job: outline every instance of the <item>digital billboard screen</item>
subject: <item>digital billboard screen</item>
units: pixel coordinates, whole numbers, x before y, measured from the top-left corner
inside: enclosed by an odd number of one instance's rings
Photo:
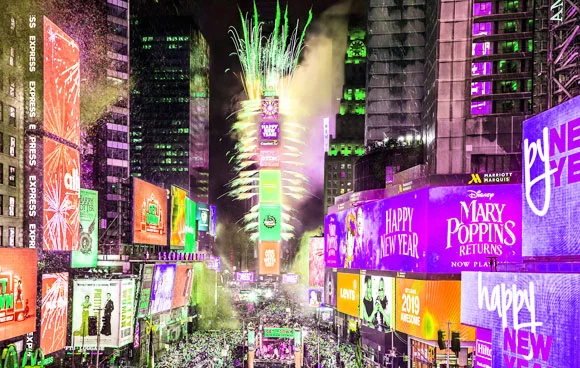
[[[322,288],[324,283],[324,237],[311,237],[309,240],[309,285],[312,287],[318,287]]]
[[[359,314],[360,290],[360,285],[359,274],[343,273],[338,272],[337,275],[337,291],[336,295],[337,299],[337,310],[342,313],[358,318]]]
[[[258,247],[259,269],[259,275],[280,275],[280,242],[270,242],[261,241]]]
[[[437,330],[447,330],[447,322],[452,322],[453,330],[460,332],[461,341],[475,341],[475,329],[471,327],[460,324],[461,298],[461,281],[447,280],[442,281],[420,280],[396,278],[396,292],[395,307],[396,313],[395,324],[396,330],[426,340],[437,340]]]
[[[282,284],[297,284],[299,281],[299,276],[296,274],[289,273],[287,274],[282,274]]]
[[[254,282],[255,280],[255,273],[250,271],[247,271],[243,272],[236,272],[235,277],[235,279],[237,282],[244,283]]]
[[[186,204],[185,227],[185,240],[184,253],[196,253],[197,227],[197,204],[192,200],[186,197]]]
[[[260,146],[277,146],[279,143],[279,134],[280,128],[278,122],[273,121],[271,122],[262,122],[260,128]]]
[[[313,307],[318,308],[322,302],[323,298],[323,291],[320,289],[308,289],[308,303],[309,307]]]
[[[395,279],[392,277],[369,275],[361,275],[360,279],[361,291],[359,312],[363,325],[385,332],[394,328],[395,324]]]
[[[259,239],[262,241],[281,241],[281,205],[267,204],[259,204]]]
[[[73,268],[92,267],[96,267],[98,256],[98,193],[97,191],[80,188],[80,245],[78,251],[73,251],[71,257],[71,265]]]
[[[282,194],[281,189],[281,170],[259,170],[259,203],[280,203]]]
[[[481,358],[491,360],[491,367],[497,368],[526,367],[580,367],[580,346],[576,343],[580,328],[580,294],[579,290],[580,274],[495,273],[466,272],[462,275],[461,296],[461,322],[478,328],[478,340],[483,340],[483,346],[491,345],[492,349],[482,356],[477,357],[478,365]],[[491,338],[479,335],[481,329],[491,330]]]
[[[37,258],[37,252],[35,249],[15,248],[0,248],[0,340],[5,340],[17,336],[36,331],[36,313],[37,269],[38,265]]]
[[[327,305],[336,306],[336,301],[337,279],[337,273],[331,269],[327,268],[325,271],[324,294],[324,304]]]
[[[523,192],[522,196],[523,206],[523,256],[580,256],[580,192],[580,133],[580,97],[576,97],[525,121],[523,125]]]
[[[174,287],[176,272],[176,264],[157,264],[154,271],[151,292],[151,300],[150,309],[151,315],[169,310],[172,306],[173,291]]]
[[[198,203],[197,206],[198,231],[203,232],[209,232],[210,218],[209,208],[207,204],[202,203]]]
[[[133,178],[133,195],[134,199],[133,206],[133,243],[140,244],[167,246],[167,191],[161,188],[137,178]]]
[[[142,318],[148,315],[150,302],[151,298],[151,289],[153,280],[154,264],[145,264],[143,270],[141,285],[141,291],[139,299],[139,303],[137,309],[137,317]]]
[[[209,206],[210,210],[210,224],[209,231],[210,235],[215,236],[216,236],[217,232],[217,217],[216,206],[212,205]]]
[[[182,307],[188,305],[192,288],[193,282],[194,273],[192,264],[177,264],[176,269],[175,280],[173,294],[172,304],[172,308]]]
[[[133,312],[135,288],[135,282],[131,279],[79,279],[73,281],[73,296],[72,335],[73,343],[78,346],[82,343],[86,347],[96,347],[98,338],[100,347],[120,347],[133,341]]]
[[[171,222],[170,245],[175,248],[182,248],[185,246],[186,204],[187,192],[179,187],[171,186]]]
[[[68,273],[64,272],[63,273],[45,274],[42,275],[42,292],[41,313],[40,346],[44,354],[49,354],[64,349],[66,345],[67,329],[68,297]]]

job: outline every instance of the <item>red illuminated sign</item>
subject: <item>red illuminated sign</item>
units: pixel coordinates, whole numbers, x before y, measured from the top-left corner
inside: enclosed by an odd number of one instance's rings
[[[40,346],[45,355],[62,349],[66,346],[67,326],[68,288],[68,273],[57,273],[53,274],[46,274],[42,275],[42,295],[41,318],[41,329]]]

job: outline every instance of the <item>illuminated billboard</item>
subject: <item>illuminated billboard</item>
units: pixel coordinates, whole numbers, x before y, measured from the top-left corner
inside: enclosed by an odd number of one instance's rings
[[[164,189],[134,177],[133,182],[133,242],[137,244],[158,245],[163,246],[167,246],[167,191]]]
[[[324,304],[327,305],[336,306],[336,301],[337,279],[337,274],[331,269],[325,269],[325,274],[324,291],[323,289],[324,297]]]
[[[141,283],[141,291],[139,299],[139,303],[137,307],[137,317],[142,318],[148,315],[151,297],[151,289],[153,280],[154,264],[146,264],[144,266],[142,278]]]
[[[66,345],[67,329],[68,295],[68,273],[56,273],[52,274],[42,274],[42,292],[41,315],[40,340],[40,346],[44,354],[49,354],[64,349]]]
[[[217,219],[216,206],[212,205],[210,205],[210,224],[209,231],[210,235],[215,236],[216,236],[217,232]]]
[[[318,287],[322,288],[324,283],[324,237],[311,237],[309,240],[309,285],[312,287]]]
[[[477,358],[479,366],[491,360],[489,367],[499,368],[518,367],[580,367],[580,346],[576,343],[580,328],[580,294],[579,290],[580,274],[489,273],[475,272],[466,272],[462,274],[461,297],[461,322],[477,327],[478,345],[493,348],[480,351]],[[485,330],[491,330],[488,336]]]
[[[259,269],[259,275],[276,275],[280,274],[280,242],[261,241],[258,247]]]
[[[186,191],[175,186],[171,186],[171,222],[170,245],[176,248],[181,248],[185,246],[185,241],[186,201],[187,195]]]
[[[36,313],[37,269],[38,265],[37,258],[37,251],[34,249],[16,248],[0,248],[0,340],[5,340],[17,336],[36,331]]]
[[[259,199],[260,203],[280,203],[282,194],[281,187],[281,170],[259,170]]]
[[[577,97],[529,119],[523,123],[523,192],[522,196],[523,206],[523,256],[573,256],[580,255],[580,193],[580,143],[580,97]]]
[[[361,320],[364,325],[384,332],[389,331],[395,327],[395,279],[391,277],[371,275],[361,275],[360,280],[361,290],[359,311]]]
[[[287,274],[282,274],[282,284],[297,284],[299,281],[299,276],[296,274],[289,273]]]
[[[78,251],[73,251],[71,257],[71,265],[73,268],[92,267],[96,267],[98,256],[98,193],[97,191],[80,188],[80,245]]]
[[[260,126],[260,146],[277,146],[279,143],[279,123],[274,121],[268,122],[262,122]]]
[[[171,309],[176,272],[176,264],[157,264],[155,267],[151,291],[151,299],[150,310],[151,314],[154,314],[167,311],[167,310]]]
[[[471,327],[460,324],[461,296],[461,281],[447,280],[443,281],[419,280],[396,278],[395,317],[395,330],[426,340],[437,340],[437,330],[447,330],[447,322],[452,322],[452,330],[460,332],[462,341],[475,341],[475,329]]]
[[[269,204],[259,204],[259,239],[263,241],[281,241],[281,205]]]
[[[260,168],[278,168],[280,165],[280,154],[278,149],[261,149],[259,154],[260,160]]]
[[[243,283],[254,282],[255,280],[255,273],[250,271],[247,271],[243,272],[236,272],[235,276],[235,280],[238,282]]]
[[[342,313],[358,318],[359,314],[360,288],[359,273],[339,273],[337,275],[337,291],[336,295],[337,301],[337,310]]]
[[[313,307],[318,308],[322,302],[323,297],[323,293],[321,289],[308,289],[308,303],[309,307]]]
[[[184,253],[196,253],[197,225],[197,204],[192,200],[186,197],[186,204],[185,227],[185,242]]]
[[[182,307],[188,305],[192,288],[194,273],[192,264],[178,264],[176,267],[175,281],[173,291],[172,308]]]
[[[203,232],[209,232],[210,218],[209,208],[207,204],[199,203],[197,206],[198,231]]]
[[[84,343],[84,347],[96,347],[98,337],[100,346],[114,348],[123,346],[133,341],[133,316],[135,289],[135,283],[133,279],[79,279],[73,281],[73,290],[72,341],[77,347]]]

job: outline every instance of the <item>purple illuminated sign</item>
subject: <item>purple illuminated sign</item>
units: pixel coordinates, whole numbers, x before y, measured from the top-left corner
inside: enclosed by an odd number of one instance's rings
[[[524,176],[523,211],[523,256],[561,256],[580,255],[580,182],[580,97],[577,97],[556,107],[525,121],[523,127],[523,166]]]
[[[476,96],[487,95],[491,93],[492,85],[492,81],[478,81],[471,83],[471,95]],[[492,101],[471,101],[471,115],[488,114],[492,112]],[[472,34],[474,37],[479,36],[492,35],[492,22],[473,22]],[[492,74],[492,62],[474,62],[472,65],[472,76],[483,76]],[[474,42],[472,45],[472,55],[476,57],[491,54],[491,42]],[[473,13],[474,17],[492,15],[492,2],[486,2],[484,3],[474,3],[473,8]]]
[[[173,291],[175,280],[176,268],[176,264],[157,264],[155,266],[152,286],[151,291],[151,297],[150,312],[153,314],[170,310],[172,305]]]
[[[331,269],[325,269],[325,279],[323,293],[324,300],[324,304],[327,305],[336,306],[336,301],[337,279],[337,274]]]
[[[478,327],[478,341],[480,328],[491,330],[491,338],[482,344],[478,344],[485,358],[491,356],[491,363],[485,366],[479,363],[483,362],[478,355],[476,367],[510,368],[517,367],[543,368],[548,367],[580,367],[580,345],[575,342],[580,331],[580,288],[580,274],[548,274],[491,272],[487,273],[475,272],[466,272],[462,274],[461,291],[461,323]],[[492,345],[491,351],[482,348]]]
[[[492,334],[491,330],[483,328],[478,327],[476,330],[476,336],[475,347],[473,355],[473,368],[492,368]]]
[[[237,272],[236,275],[236,281],[243,283],[248,282],[254,282],[255,280],[255,273],[253,272]]]
[[[278,145],[279,135],[279,123],[275,122],[261,122],[261,140],[260,144],[264,146],[274,146]]]
[[[297,284],[299,280],[299,278],[297,274],[283,274],[282,277],[282,283],[285,284]]]

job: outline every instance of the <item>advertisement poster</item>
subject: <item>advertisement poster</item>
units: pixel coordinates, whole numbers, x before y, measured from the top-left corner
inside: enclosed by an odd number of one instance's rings
[[[369,275],[361,275],[360,278],[361,289],[359,314],[363,325],[385,332],[389,331],[395,327],[395,279],[392,277]]]
[[[323,295],[323,291],[320,289],[308,289],[308,303],[310,307],[313,307],[318,308],[322,302]]]
[[[210,218],[209,208],[207,204],[199,203],[197,206],[198,231],[203,232],[208,232],[209,230]]]
[[[492,331],[488,329],[477,327],[476,330],[476,338],[475,347],[473,355],[473,368],[491,368],[493,356],[492,355]]]
[[[497,257],[498,262],[518,263],[522,261],[521,252],[522,243],[521,216],[522,207],[520,183],[507,185],[479,185],[452,187],[437,187],[429,189],[428,258],[428,272],[455,273],[465,270],[489,270],[489,257]]]
[[[280,242],[265,242],[263,241],[259,243],[258,251],[259,265],[259,275],[280,275]]]
[[[309,285],[312,287],[318,287],[322,288],[324,283],[324,237],[311,237],[309,240]]]
[[[71,257],[71,265],[73,268],[92,267],[96,267],[98,256],[98,193],[97,191],[80,188],[80,246],[78,251],[73,251]]]
[[[151,314],[154,314],[167,311],[172,308],[172,301],[176,272],[176,264],[157,264],[155,267],[153,278],[151,293],[151,301],[150,310]]]
[[[99,346],[117,348],[133,341],[133,329],[132,321],[134,292],[135,294],[134,280],[130,279],[110,279],[78,279],[73,282],[73,312],[72,323],[73,329],[72,334],[73,344],[77,346],[96,347],[98,335],[100,339]]]
[[[196,253],[197,225],[197,204],[192,200],[186,197],[186,204],[185,227],[185,244],[184,253]]]
[[[278,203],[278,205],[269,204],[271,205],[259,204],[259,239],[262,241],[281,241],[281,207]]]
[[[210,224],[209,231],[210,235],[215,236],[216,236],[217,232],[217,217],[216,206],[212,205],[209,206],[210,210]]]
[[[247,272],[236,272],[235,277],[235,279],[237,282],[244,283],[254,282],[255,280],[255,273],[250,271],[245,271]]]
[[[261,125],[260,146],[277,146],[279,142],[279,122],[262,122]]]
[[[142,279],[141,290],[141,294],[139,300],[139,304],[137,310],[138,318],[142,318],[148,315],[151,296],[151,289],[153,280],[154,264],[146,264],[144,266]]]
[[[573,256],[580,255],[580,183],[580,147],[578,143],[580,131],[580,97],[576,97],[527,120],[523,124],[522,160],[523,182],[523,256]]]
[[[188,305],[192,288],[194,275],[193,270],[193,264],[177,264],[176,270],[174,290],[173,291],[172,308],[182,307]]]
[[[580,274],[495,273],[467,272],[462,274],[462,294],[461,317],[462,323],[490,330],[492,334],[490,341],[493,347],[488,353],[492,359],[491,368],[523,367],[580,367],[580,346],[575,342],[580,332],[580,294],[579,290]]]
[[[67,330],[68,290],[68,273],[42,274],[42,288],[41,321],[40,344],[43,353],[47,355],[65,348],[66,344]]]
[[[77,43],[47,18],[44,16],[44,61],[43,66],[44,70],[44,130],[48,133],[63,139],[78,146],[80,142],[80,52]]]
[[[133,180],[133,195],[134,199],[133,206],[133,243],[140,244],[167,246],[167,191],[164,189],[134,177]]]
[[[44,203],[43,212],[44,216],[43,223],[43,249],[50,251],[66,251],[79,250],[80,218],[80,177],[79,173],[80,157],[79,151],[44,136],[43,140],[44,146],[44,174],[43,193]]]
[[[4,340],[31,332],[36,331],[36,318],[37,274],[37,252],[35,249],[17,248],[0,248],[0,340]]]
[[[461,281],[448,280],[444,281],[435,281],[419,280],[396,278],[396,298],[395,302],[396,316],[395,324],[396,330],[426,340],[437,340],[437,330],[447,330],[447,322],[453,323],[453,329],[459,332],[462,340],[467,341],[475,341],[475,329],[471,327],[460,324],[461,296]]]
[[[337,279],[337,274],[330,269],[325,269],[324,296],[324,304],[327,305],[336,306],[336,301]]]
[[[287,274],[282,274],[282,284],[297,284],[299,281],[299,276],[296,274],[289,273]]]
[[[337,273],[337,309],[338,311],[358,318],[359,314],[360,288],[359,274],[341,273]]]
[[[186,204],[187,192],[179,187],[171,186],[171,222],[170,245],[175,248],[182,248],[185,246]]]
[[[282,194],[281,189],[281,170],[259,170],[259,203],[280,203]]]

